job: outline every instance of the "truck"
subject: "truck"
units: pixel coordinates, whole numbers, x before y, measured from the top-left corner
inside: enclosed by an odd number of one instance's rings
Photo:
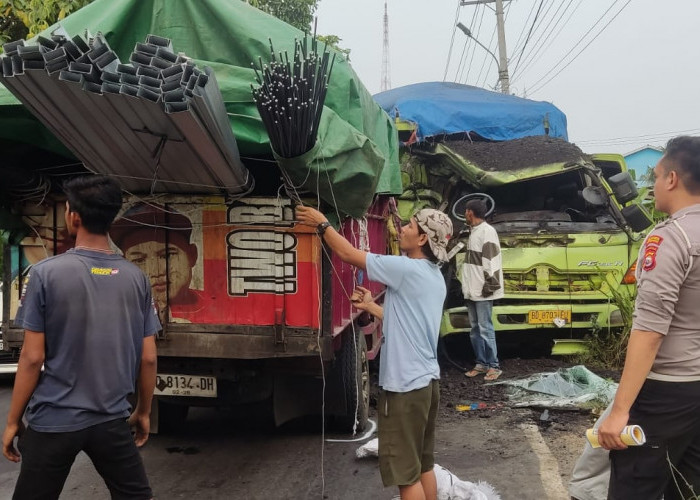
[[[385,110],[395,116],[401,144],[401,161],[404,192],[398,199],[400,218],[405,219],[416,210],[427,206],[448,211],[453,220],[456,235],[451,239],[452,259],[443,269],[449,287],[440,333],[445,340],[471,329],[459,279],[469,230],[464,221],[465,203],[470,199],[485,199],[489,212],[486,220],[498,231],[502,251],[505,297],[494,302],[493,321],[499,344],[513,344],[539,352],[554,341],[553,352],[561,355],[575,352],[584,347],[582,339],[592,331],[619,331],[629,319],[624,317],[617,301],[634,298],[636,256],[645,231],[653,223],[620,154],[585,154],[567,139],[565,115],[552,104],[491,92],[470,86],[448,83],[425,83],[395,89],[375,96]]]
[[[115,176],[124,190],[124,205],[110,232],[114,249],[139,266],[150,279],[163,330],[157,335],[158,369],[153,421],[163,429],[183,424],[190,406],[234,407],[258,402],[269,408],[277,425],[302,415],[323,413],[344,430],[362,430],[369,418],[369,362],[377,357],[381,344],[381,324],[351,307],[350,296],[356,284],[365,285],[382,302],[382,287],[330,253],[314,229],[295,223],[294,206],[302,202],[323,208],[338,229],[361,248],[377,253],[396,252],[396,205],[392,196],[401,192],[397,139],[393,122],[375,103],[342,55],[335,56],[331,81],[328,51],[317,40],[243,2],[205,0],[197,4],[201,17],[194,19],[186,6],[174,3],[165,19],[157,6],[115,5],[109,0],[97,0],[31,40],[8,43],[1,58],[0,91],[0,143],[3,147],[0,227],[8,231],[9,241],[4,250],[2,331],[5,351],[18,355],[24,334],[14,320],[28,270],[39,260],[62,253],[72,246],[64,225],[65,202],[60,189],[62,178],[93,173]],[[300,157],[287,158],[271,148],[270,133],[262,120],[250,86],[262,85],[250,63],[274,60],[270,38],[278,50],[308,68],[323,74],[323,92],[310,100],[317,121],[295,129],[294,139],[311,147]],[[206,45],[188,35],[209,29],[217,27]]]
[[[503,344],[508,342],[510,333],[527,333],[529,345],[540,345],[554,340],[554,354],[568,354],[578,350],[585,335],[594,331],[620,330],[629,319],[624,317],[617,301],[633,299],[635,292],[634,270],[644,231],[651,225],[651,220],[640,204],[640,196],[621,156],[610,154],[586,156],[564,141],[531,137],[502,143],[484,143],[476,146],[444,143],[434,156],[429,155],[427,160],[450,170],[460,170],[462,181],[457,183],[451,210],[456,220],[463,219],[465,201],[474,198],[486,199],[490,214],[486,219],[496,230],[501,242],[505,296],[494,303],[493,314],[494,326]],[[464,251],[458,251],[448,271],[451,288],[442,323],[442,336],[469,330],[468,315],[463,303],[459,271],[464,259]],[[531,148],[538,148],[539,156],[549,147],[551,156],[544,164],[534,165],[523,159]],[[488,151],[491,163],[480,168],[468,159],[476,148]],[[453,240],[457,244],[469,238],[465,225],[463,232]],[[508,150],[521,152],[513,158]]]

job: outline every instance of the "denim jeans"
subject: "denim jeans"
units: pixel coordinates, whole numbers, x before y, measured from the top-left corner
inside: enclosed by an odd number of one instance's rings
[[[493,300],[478,301],[466,300],[466,304],[468,311],[471,328],[470,335],[471,342],[477,363],[489,368],[499,368],[495,332],[492,321],[492,314]]]

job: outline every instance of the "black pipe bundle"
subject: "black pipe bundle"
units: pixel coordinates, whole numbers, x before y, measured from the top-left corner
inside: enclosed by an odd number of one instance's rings
[[[323,50],[320,54],[318,41],[315,35],[311,38],[310,48],[306,37],[302,42],[295,39],[294,58],[290,61],[287,52],[280,52],[277,57],[270,39],[270,64],[264,64],[260,58],[257,66],[253,63],[258,87],[251,85],[253,96],[265,127],[268,133],[273,150],[282,158],[293,158],[301,155],[312,149],[316,141],[322,111],[336,54],[331,55],[325,44]]]

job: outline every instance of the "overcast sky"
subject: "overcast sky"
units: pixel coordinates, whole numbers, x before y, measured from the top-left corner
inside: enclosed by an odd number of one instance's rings
[[[647,144],[660,145],[679,133],[700,134],[700,66],[697,62],[700,51],[700,2],[695,0],[563,0],[514,0],[506,3],[506,42],[512,93],[532,99],[552,102],[567,115],[569,138],[587,152],[628,152]],[[395,88],[412,83],[444,80],[447,66],[447,80],[493,88],[498,78],[496,64],[490,55],[457,29],[447,65],[457,12],[459,21],[471,29],[475,37],[497,55],[494,12],[486,6],[465,6],[457,9],[458,0],[388,0],[391,87]],[[384,0],[320,0],[318,12],[318,33],[339,35],[342,47],[351,49],[351,64],[372,94],[380,92]],[[532,33],[523,52],[522,47],[532,26]],[[540,13],[533,28],[533,21],[538,8]],[[610,20],[608,27],[595,37]],[[576,56],[590,42],[589,46]]]

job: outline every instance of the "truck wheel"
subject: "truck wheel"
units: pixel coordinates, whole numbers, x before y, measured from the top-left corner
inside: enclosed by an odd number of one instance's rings
[[[343,388],[346,404],[346,414],[338,417],[337,422],[340,430],[352,432],[355,422],[357,409],[357,422],[356,431],[364,430],[368,422],[370,389],[369,366],[367,355],[367,347],[364,335],[360,331],[356,331],[354,339],[353,330],[345,331],[342,340],[342,346],[339,355],[339,360]]]
[[[183,428],[188,412],[189,406],[185,405],[169,403],[159,400],[158,403],[158,416],[159,432],[166,433],[175,432]]]

